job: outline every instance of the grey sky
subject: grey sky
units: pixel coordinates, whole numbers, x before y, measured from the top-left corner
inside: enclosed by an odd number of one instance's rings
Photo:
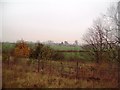
[[[59,42],[67,40],[67,41],[72,43],[73,42],[76,40],[79,40],[77,41],[82,42],[82,35],[86,32],[87,28],[91,26],[92,25],[92,21],[98,17],[101,13],[106,13],[107,8],[111,5],[113,1],[115,2],[115,0],[4,0],[5,1],[1,1],[0,5],[0,10],[2,14],[0,15],[0,19],[2,19],[1,25],[0,27],[2,31],[2,37],[1,36],[0,39],[2,38],[3,42],[4,41],[8,41],[15,42],[16,40],[20,40],[22,38],[27,41],[43,41],[52,40],[56,42]]]

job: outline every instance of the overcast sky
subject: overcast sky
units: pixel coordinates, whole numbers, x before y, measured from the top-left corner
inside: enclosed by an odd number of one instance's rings
[[[23,39],[27,41],[38,41],[38,40],[42,42],[44,41],[51,40],[57,42],[65,41],[66,40],[71,43],[77,40],[81,43],[82,41],[82,36],[87,30],[87,28],[91,26],[93,21],[103,13],[106,13],[107,8],[114,2],[118,0],[1,0],[0,7],[0,15],[0,19],[3,21],[0,21],[0,30],[2,30],[2,36],[0,36],[0,40],[12,42],[14,42],[18,40]]]

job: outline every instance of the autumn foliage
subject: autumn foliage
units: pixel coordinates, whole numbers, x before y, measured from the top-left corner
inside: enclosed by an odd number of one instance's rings
[[[14,56],[17,57],[28,57],[30,52],[30,48],[28,47],[27,43],[22,40],[18,42],[17,41],[14,51]]]

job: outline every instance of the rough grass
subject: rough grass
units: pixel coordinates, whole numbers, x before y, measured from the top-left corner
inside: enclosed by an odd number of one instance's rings
[[[79,62],[79,72],[78,74],[79,78],[76,78],[76,72],[75,68],[76,66],[76,62],[70,61],[71,62],[65,61],[63,62],[64,70],[62,70],[63,72],[68,74],[66,75],[61,76],[60,69],[61,71],[61,65],[60,61],[50,61],[48,60],[44,61],[44,68],[43,72],[37,72],[37,63],[30,63],[30,61],[25,59],[19,59],[19,61],[15,64],[11,62],[10,64],[6,63],[3,62],[3,88],[34,88],[32,87],[39,88],[116,88],[117,86],[117,72],[113,69],[109,69],[110,67],[111,66],[111,68],[116,68],[116,66],[114,63],[112,66],[108,64],[109,63],[99,64],[100,65],[93,63],[83,63]],[[93,76],[93,72],[92,71],[91,72],[89,67],[93,67],[97,70],[94,73],[94,77],[99,77],[100,79],[101,80],[96,80],[88,78],[91,76]],[[69,67],[72,67],[70,72],[74,74],[71,74],[69,72]],[[50,69],[51,67],[51,71],[50,73]],[[107,69],[107,73],[106,71]]]

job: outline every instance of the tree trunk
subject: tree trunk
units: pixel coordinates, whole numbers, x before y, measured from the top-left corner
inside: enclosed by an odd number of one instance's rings
[[[95,53],[96,57],[95,55],[96,59],[96,63],[99,63],[99,54],[97,50]]]
[[[78,62],[77,60],[76,71],[76,79],[78,79]]]
[[[118,47],[118,88],[120,88],[120,47]]]

